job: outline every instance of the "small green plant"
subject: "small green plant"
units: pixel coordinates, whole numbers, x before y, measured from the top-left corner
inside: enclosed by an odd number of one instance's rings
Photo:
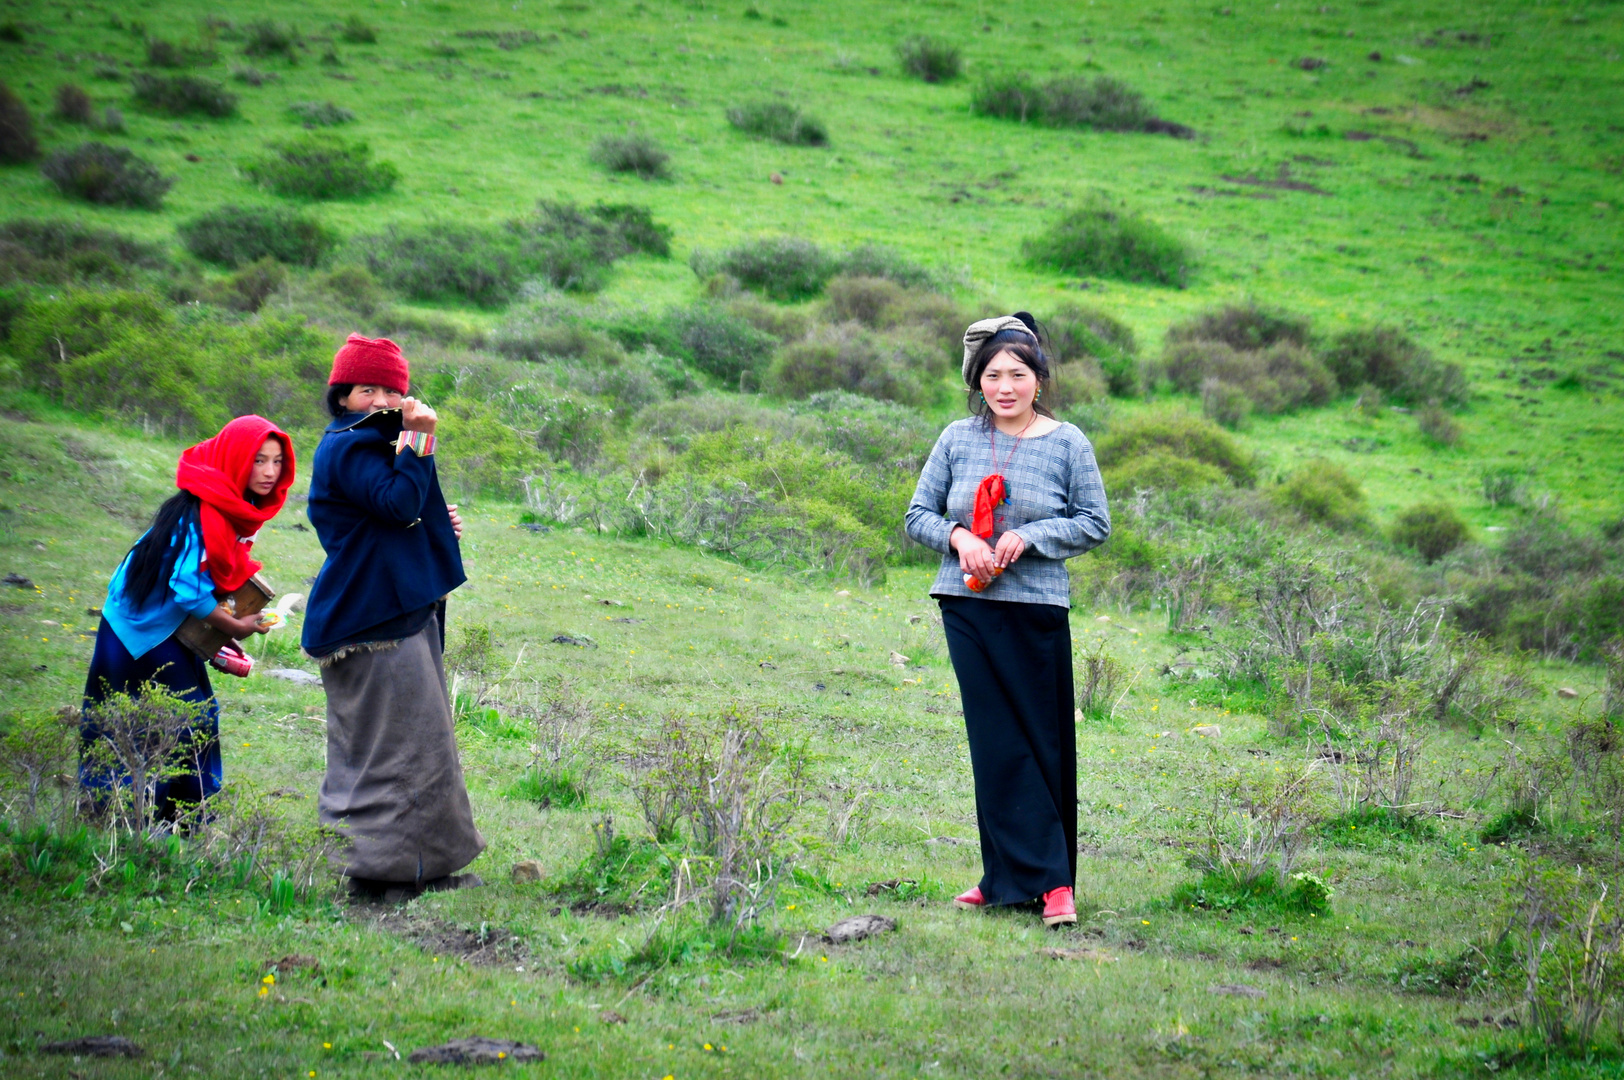
[[[1439,500],[1433,500],[1415,504],[1402,511],[1395,519],[1390,531],[1391,538],[1395,545],[1414,550],[1428,563],[1432,563],[1453,551],[1467,540],[1469,533],[1467,525],[1452,504]]]
[[[17,164],[31,161],[38,157],[40,152],[38,143],[33,131],[32,118],[26,104],[6,83],[0,81],[0,163]]]
[[[289,110],[306,128],[335,126],[355,122],[356,116],[350,109],[338,106],[330,101],[322,102],[307,101],[295,103],[289,106]]]
[[[1089,721],[1100,722],[1109,719],[1114,711],[1118,696],[1129,673],[1127,668],[1108,650],[1105,639],[1101,637],[1079,657],[1077,685],[1077,707]]]
[[[245,43],[243,49],[245,55],[259,57],[279,55],[294,59],[297,49],[303,45],[302,39],[296,28],[265,19],[251,21],[243,27]]]
[[[349,142],[329,133],[310,133],[293,139],[269,144],[270,153],[247,162],[242,170],[250,180],[283,196],[316,200],[359,197],[390,191],[399,179],[399,171],[389,162],[372,162],[370,148],[365,141]]]
[[[341,32],[342,39],[351,44],[374,44],[377,40],[377,32],[375,28],[366,22],[358,15],[353,13],[347,17]]]
[[[670,155],[652,138],[645,134],[633,132],[625,135],[606,135],[599,138],[592,147],[590,156],[593,161],[610,172],[632,173],[645,180],[664,179],[669,175],[668,163]]]
[[[1046,232],[1022,242],[1022,253],[1033,264],[1071,274],[1096,276],[1182,287],[1187,281],[1192,260],[1186,245],[1151,221],[1097,197],[1060,217]]]
[[[94,105],[90,96],[83,88],[73,84],[64,84],[59,86],[55,94],[55,116],[68,123],[83,124],[90,124],[94,116]]]
[[[828,134],[822,123],[795,106],[781,102],[754,102],[730,108],[727,112],[727,119],[732,126],[745,134],[790,145],[805,146],[823,146],[828,144]]]
[[[1436,403],[1430,403],[1421,408],[1416,417],[1418,430],[1426,441],[1437,447],[1452,447],[1459,442],[1461,434],[1459,425],[1449,413]]]
[[[86,142],[77,147],[53,152],[42,165],[42,172],[64,195],[97,204],[127,206],[153,210],[161,209],[164,195],[173,184],[173,179],[162,175],[156,167],[130,150],[97,142]]]
[[[947,82],[958,77],[963,63],[959,48],[947,40],[926,35],[914,35],[900,41],[896,48],[898,59],[904,72],[930,83]]]
[[[748,288],[756,289],[777,300],[797,300],[816,295],[839,270],[839,260],[812,241],[786,236],[759,239],[716,253],[696,249],[690,259],[690,266],[702,280],[721,272],[729,275]]]
[[[218,118],[234,115],[237,111],[238,97],[216,81],[192,75],[161,76],[139,71],[131,79],[134,97],[149,108],[176,116],[197,112]]]
[[[338,243],[338,236],[310,215],[286,208],[224,205],[182,223],[177,230],[183,243],[192,254],[206,261],[230,267],[237,267],[269,257],[286,264],[310,267],[317,266]]]
[[[1332,890],[1314,875],[1293,870],[1309,819],[1309,799],[1316,774],[1310,768],[1292,776],[1222,776],[1212,787],[1210,803],[1202,816],[1206,832],[1201,847],[1191,858],[1191,864],[1204,873],[1200,881],[1176,889],[1172,899],[1176,905],[1225,911],[1257,906],[1314,915],[1328,910]]]
[[[1324,361],[1344,389],[1349,391],[1366,384],[1376,386],[1400,401],[1415,403],[1434,402],[1449,405],[1463,405],[1470,391],[1460,365],[1439,361],[1401,329],[1380,326],[1355,329],[1339,334],[1323,352]]]
[[[1367,515],[1366,496],[1360,484],[1341,467],[1317,458],[1302,465],[1269,493],[1275,502],[1305,519],[1340,530],[1352,529],[1364,523]]]

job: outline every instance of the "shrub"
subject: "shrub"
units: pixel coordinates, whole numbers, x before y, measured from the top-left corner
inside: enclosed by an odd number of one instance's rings
[[[925,35],[914,35],[902,40],[896,47],[898,58],[904,71],[929,83],[950,81],[960,74],[962,59],[958,48],[946,40]]]
[[[631,133],[624,135],[606,135],[599,138],[592,148],[590,157],[593,161],[610,172],[633,173],[646,180],[667,178],[669,156],[654,139],[642,133]]]
[[[1169,491],[1231,486],[1231,480],[1224,470],[1210,463],[1182,456],[1164,447],[1155,447],[1145,452],[1104,468],[1101,473],[1107,489],[1115,498],[1129,497],[1139,490]]]
[[[454,397],[436,404],[442,418],[440,430],[447,446],[446,459],[439,467],[454,498],[490,494],[506,499],[516,498],[521,492],[523,479],[545,463],[546,458],[534,441],[505,423],[492,404],[463,397]]]
[[[193,112],[201,112],[213,117],[224,117],[237,113],[237,96],[227,91],[220,82],[190,75],[182,75],[167,77],[140,72],[132,76],[132,89],[137,100],[154,109],[174,115],[183,115]]]
[[[311,133],[287,141],[269,144],[272,153],[244,164],[243,171],[249,179],[281,195],[316,200],[362,196],[391,190],[399,178],[399,171],[388,162],[372,162],[370,149],[366,142],[347,142],[332,134]]]
[[[1044,325],[1051,349],[1063,363],[1090,360],[1096,364],[1110,394],[1127,397],[1135,396],[1142,388],[1142,377],[1136,356],[1137,343],[1131,328],[1099,309],[1066,303],[1057,309]]]
[[[638,252],[668,259],[670,252],[671,227],[655,221],[649,208],[632,204],[613,204],[599,203],[590,210],[590,216],[607,226],[619,247],[625,248],[615,256]],[[559,220],[560,212],[554,211],[554,221]]]
[[[1221,342],[1192,340],[1171,345],[1162,363],[1162,371],[1179,390],[1202,393],[1204,401],[1230,387],[1244,397],[1250,408],[1263,413],[1280,413],[1305,405],[1325,404],[1336,390],[1335,379],[1310,351],[1284,340],[1258,351],[1239,351]]]
[[[1040,120],[1043,112],[1043,91],[1027,76],[1018,72],[987,76],[972,95],[971,109],[974,114],[1024,122]]]
[[[491,339],[491,347],[508,357],[535,362],[550,359],[584,360],[595,366],[618,365],[627,359],[625,351],[614,339],[573,319],[555,320],[547,318],[545,312],[533,312],[520,315],[505,322]]]
[[[331,101],[323,102],[306,101],[292,104],[289,109],[306,127],[335,126],[356,121],[355,114],[350,109],[338,106]]]
[[[343,40],[352,44],[374,44],[377,40],[377,33],[375,29],[364,21],[359,15],[351,14],[346,20],[341,33]]]
[[[677,346],[673,351],[691,361],[694,367],[742,390],[747,372],[759,376],[771,360],[777,341],[723,306],[702,302],[691,306],[671,309],[664,318],[669,336]]]
[[[94,107],[91,97],[83,88],[73,84],[64,84],[59,86],[55,94],[55,115],[60,119],[71,123],[88,124],[93,121]]]
[[[212,49],[176,43],[160,38],[149,38],[146,43],[146,51],[148,63],[156,67],[175,69],[193,66],[207,66],[215,61],[216,55]]]
[[[67,220],[42,220],[19,218],[0,225],[0,279],[52,283],[82,279],[125,280],[133,269],[162,270],[170,264],[163,249],[110,230],[98,229]]]
[[[840,272],[851,277],[883,278],[909,288],[929,289],[935,287],[935,282],[930,272],[891,249],[880,245],[864,244],[848,251],[840,260]]]
[[[74,149],[54,151],[42,165],[42,172],[65,195],[98,204],[131,206],[154,210],[161,208],[164,195],[173,184],[172,178],[165,177],[150,163],[126,149],[113,147],[97,142],[86,142]]]
[[[524,276],[521,240],[512,230],[441,222],[415,227],[392,225],[380,233],[355,238],[349,247],[362,257],[371,273],[394,289],[414,299],[465,301],[486,307],[502,306],[513,299]]]
[[[1400,400],[1415,403],[1462,404],[1468,396],[1468,387],[1463,371],[1458,365],[1439,361],[1401,330],[1391,327],[1373,327],[1347,331],[1337,336],[1324,354],[1325,363],[1346,391],[1366,383],[1381,388]]]
[[[1452,505],[1442,501],[1429,501],[1416,504],[1401,512],[1395,520],[1391,530],[1391,538],[1396,545],[1415,550],[1428,563],[1435,562],[1462,544],[1468,537],[1467,525]]]
[[[774,237],[750,241],[714,255],[696,249],[689,263],[700,278],[707,278],[718,272],[727,273],[744,285],[780,300],[800,300],[817,294],[838,270],[838,261],[813,242],[793,237]]]
[[[1147,219],[1114,207],[1099,197],[1091,202],[1062,216],[1045,234],[1022,241],[1023,254],[1032,263],[1068,273],[1184,287],[1191,258],[1184,244]]]
[[[212,283],[204,292],[204,299],[220,307],[246,312],[257,312],[268,298],[287,283],[287,270],[270,255],[259,260],[244,266],[224,281]]]
[[[1101,438],[1096,448],[1101,464],[1110,467],[1120,467],[1137,457],[1161,450],[1175,457],[1202,462],[1219,470],[1238,486],[1251,486],[1255,481],[1255,467],[1251,455],[1243,450],[1230,434],[1207,420],[1186,412],[1160,410],[1143,414],[1113,428],[1111,432]]]
[[[1342,468],[1327,461],[1316,459],[1303,464],[1269,493],[1277,504],[1296,513],[1307,520],[1323,524],[1335,529],[1348,529],[1362,524],[1366,516],[1366,497],[1359,483]]]
[[[231,71],[231,77],[237,81],[256,87],[261,87],[264,83],[276,81],[278,77],[273,73],[267,73],[251,66],[241,65],[234,65]]]
[[[1434,402],[1422,407],[1416,418],[1419,432],[1428,442],[1440,447],[1452,447],[1458,442],[1461,434],[1459,426],[1450,414]]]
[[[1044,86],[1042,94],[1042,119],[1052,126],[1081,127],[1105,131],[1141,131],[1155,115],[1142,94],[1121,81],[1105,75],[1098,75],[1091,79],[1084,77],[1066,77],[1053,80]]]
[[[244,54],[250,56],[284,55],[291,58],[303,41],[295,28],[281,25],[269,20],[256,20],[243,27],[245,37]]]
[[[1307,349],[1311,344],[1311,330],[1307,319],[1282,311],[1262,307],[1252,302],[1233,304],[1207,310],[1169,328],[1166,339],[1169,345],[1186,342],[1219,342],[1237,351],[1258,351],[1283,342]]]
[[[337,235],[313,218],[294,210],[274,207],[248,207],[225,205],[185,222],[177,229],[182,242],[193,255],[208,262],[234,267],[269,257],[283,263],[312,267],[318,265],[339,241]]]
[[[9,164],[25,163],[38,157],[40,150],[33,132],[32,118],[25,103],[4,83],[0,81],[0,163]]]
[[[1051,368],[1050,386],[1043,395],[1042,403],[1057,412],[1100,400],[1108,394],[1106,380],[1095,363],[1087,361],[1054,364]]]
[[[883,339],[855,322],[818,328],[808,339],[782,348],[774,362],[768,381],[776,392],[799,399],[821,391],[843,390],[878,399],[913,405],[925,404],[931,396],[929,367],[896,341]]]
[[[648,209],[627,204],[599,204],[586,211],[573,204],[540,202],[534,217],[510,223],[508,228],[520,237],[526,271],[559,288],[582,291],[595,291],[606,281],[609,266],[617,259],[638,251],[659,256],[669,255],[669,228],[654,221]]]
[[[828,143],[827,132],[821,122],[791,105],[779,102],[757,102],[730,108],[727,112],[727,119],[733,127],[751,136],[768,139],[789,145],[822,146]]]

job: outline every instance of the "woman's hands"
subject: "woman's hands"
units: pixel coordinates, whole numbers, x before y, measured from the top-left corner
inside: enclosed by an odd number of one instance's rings
[[[423,432],[431,435],[435,433],[437,422],[437,415],[434,409],[412,397],[406,397],[401,401],[402,415],[402,425],[405,430]]]
[[[984,584],[990,583],[997,572],[1002,571],[1019,559],[1024,550],[1024,540],[1014,532],[1006,532],[999,540],[995,548],[963,526],[957,526],[950,535],[950,547],[959,554],[962,572],[976,578]]]
[[[1021,557],[1025,548],[1024,540],[1012,530],[1003,534],[999,539],[993,556],[995,565],[1000,569],[1006,569]]]
[[[258,614],[238,618],[230,612],[223,604],[212,612],[204,620],[207,624],[239,641],[246,639],[255,633],[264,634],[269,632],[272,627],[262,624]]]
[[[464,527],[463,520],[458,512],[458,504],[447,504],[447,510],[454,533],[456,539],[460,541],[462,537]]]

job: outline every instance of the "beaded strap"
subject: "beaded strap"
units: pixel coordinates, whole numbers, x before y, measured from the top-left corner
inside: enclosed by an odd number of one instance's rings
[[[417,431],[403,431],[396,444],[397,454],[410,447],[418,457],[427,457],[433,455],[437,438],[433,434]]]

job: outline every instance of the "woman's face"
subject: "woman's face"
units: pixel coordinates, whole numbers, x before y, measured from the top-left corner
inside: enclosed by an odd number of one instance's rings
[[[356,384],[340,403],[348,412],[372,412],[388,409],[400,409],[404,396],[402,392],[378,386]]]
[[[980,381],[980,389],[993,413],[1000,418],[1013,419],[1025,416],[1033,407],[1040,382],[1032,369],[1008,350],[997,353],[983,370]]]
[[[274,489],[282,474],[284,459],[284,452],[281,440],[276,438],[267,438],[255,456],[247,486],[249,493],[259,497],[268,496]]]

